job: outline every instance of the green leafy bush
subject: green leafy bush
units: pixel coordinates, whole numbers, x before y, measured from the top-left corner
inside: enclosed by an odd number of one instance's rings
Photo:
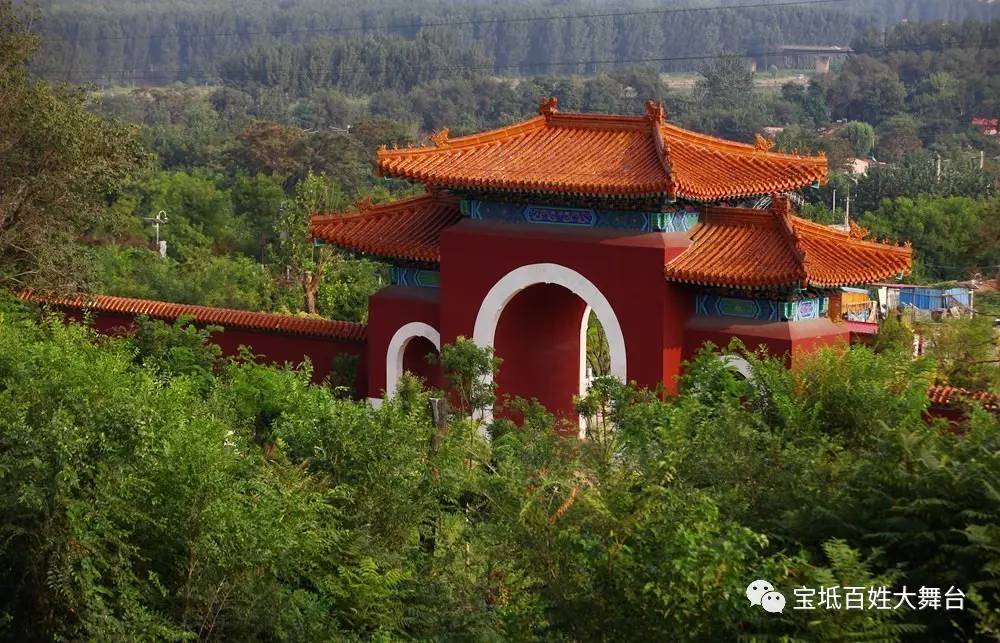
[[[677,397],[666,398],[601,377],[579,402],[589,436],[582,441],[557,435],[554,416],[535,403],[516,401],[518,422],[495,420],[489,441],[468,414],[457,414],[445,428],[432,426],[427,394],[410,378],[378,410],[310,383],[310,372],[221,359],[205,342],[208,330],[143,321],[134,337],[110,339],[56,318],[38,318],[8,297],[0,302],[0,516],[0,634],[9,639],[470,640],[633,640],[639,636],[675,640],[885,640],[993,637],[997,631],[1000,513],[1000,441],[996,416],[974,408],[962,433],[925,421],[926,387],[936,365],[895,350],[836,347],[805,356],[793,372],[780,361],[748,354],[753,379],[738,379],[710,349],[689,363]],[[899,587],[957,586],[969,595],[965,611],[794,610],[793,588],[848,585]],[[486,399],[478,378],[496,368],[496,358],[469,343],[443,349],[453,386],[467,386],[466,400]],[[754,579],[767,578],[789,599],[784,613],[774,616],[748,604],[743,590]]]

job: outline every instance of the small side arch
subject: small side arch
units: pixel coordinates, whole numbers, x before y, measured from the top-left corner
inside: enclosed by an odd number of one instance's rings
[[[395,332],[388,345],[386,356],[386,379],[385,394],[386,398],[393,396],[398,386],[399,380],[403,372],[404,357],[407,346],[412,339],[419,337],[424,338],[431,342],[439,352],[441,348],[440,332],[425,322],[411,322],[402,326]]]

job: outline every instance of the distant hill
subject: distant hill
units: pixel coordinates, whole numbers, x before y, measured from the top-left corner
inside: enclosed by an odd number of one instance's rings
[[[720,5],[762,4],[761,0],[679,0],[660,2],[638,1],[610,4],[584,0],[553,0],[545,2],[466,0],[462,2],[375,0],[362,3],[339,0],[205,0],[198,2],[183,0],[60,0],[40,3],[41,17],[38,28],[45,36],[45,48],[36,61],[35,72],[47,78],[104,84],[168,84],[176,81],[219,82],[224,63],[250,57],[264,65],[274,47],[335,39],[341,44],[318,46],[317,51],[347,50],[377,61],[380,49],[399,50],[398,41],[422,37],[441,46],[434,56],[441,76],[450,68],[475,62],[480,70],[508,75],[587,73],[609,66],[595,61],[642,61],[665,71],[686,71],[701,67],[698,56],[726,51],[741,53],[763,51],[780,43],[813,44],[847,44],[867,30],[904,21],[987,19],[1000,17],[1000,4],[969,0],[833,0],[812,4],[789,5],[789,0],[772,0],[770,7],[715,9]],[[343,65],[349,70],[359,59],[319,57],[306,62],[313,65]],[[387,53],[386,66],[396,61]]]

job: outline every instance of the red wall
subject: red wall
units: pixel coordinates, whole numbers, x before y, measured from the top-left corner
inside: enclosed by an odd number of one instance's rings
[[[386,382],[386,355],[389,343],[394,334],[404,325],[411,322],[423,322],[436,329],[440,329],[439,319],[440,307],[440,291],[436,288],[394,286],[385,287],[369,299],[368,348],[368,364],[369,362],[367,393],[369,397],[383,398]],[[428,368],[424,373],[417,373],[431,382],[440,382],[440,370]],[[404,351],[404,369],[406,366],[407,355]]]
[[[356,355],[359,359],[355,388],[356,397],[365,397],[367,390],[367,379],[366,344],[362,341],[339,340],[335,338],[310,336],[263,330],[249,330],[234,328],[228,328],[212,334],[211,341],[221,347],[223,355],[230,356],[238,354],[240,346],[249,347],[262,363],[300,365],[307,356],[313,365],[313,382],[321,382],[330,372],[335,356],[342,354]],[[93,326],[101,332],[112,334],[128,332],[134,327],[134,314],[92,312]],[[84,317],[79,310],[67,310],[66,317],[79,321]]]
[[[615,312],[626,340],[627,378],[653,389],[663,380],[668,390],[675,390],[683,348],[683,327],[693,310],[693,295],[685,289],[664,281],[663,265],[690,245],[686,233],[638,233],[628,230],[598,229],[574,229],[563,226],[522,225],[465,219],[441,233],[441,342],[449,343],[459,336],[472,337],[475,321],[481,303],[492,286],[510,271],[530,263],[556,263],[582,274],[605,295]],[[575,374],[570,387],[567,372],[578,373],[580,355],[560,357],[558,366],[542,354],[525,350],[510,363],[531,363],[531,368],[518,366],[517,390],[498,392],[540,391],[558,408],[565,408],[578,389],[578,378]],[[548,310],[539,310],[533,314],[518,314],[518,324],[504,330],[497,354],[503,359],[507,336],[520,335],[525,344],[539,346],[533,335],[555,332],[539,325]],[[581,321],[565,319],[565,336],[575,333],[578,339]],[[511,385],[501,364],[499,383]]]
[[[778,356],[785,355],[788,365],[794,367],[797,355],[822,346],[842,342],[846,345],[849,340],[849,332],[843,324],[837,324],[826,318],[815,320],[788,322],[770,322],[717,317],[692,317],[685,328],[684,359],[691,359],[707,341],[724,350],[734,337],[740,339],[748,350],[755,351],[763,344],[771,355]]]
[[[439,364],[432,364],[428,359],[428,355],[438,355],[438,351],[431,341],[423,337],[414,337],[407,344],[404,350],[403,363],[403,370],[423,379],[427,388],[443,388],[443,380]]]

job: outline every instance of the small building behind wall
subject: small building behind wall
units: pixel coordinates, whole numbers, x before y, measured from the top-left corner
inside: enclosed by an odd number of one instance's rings
[[[974,304],[974,291],[964,287],[939,288],[907,284],[879,283],[872,285],[876,290],[880,306],[887,312],[907,308],[923,311],[931,311],[958,310],[964,312],[972,311]]]

